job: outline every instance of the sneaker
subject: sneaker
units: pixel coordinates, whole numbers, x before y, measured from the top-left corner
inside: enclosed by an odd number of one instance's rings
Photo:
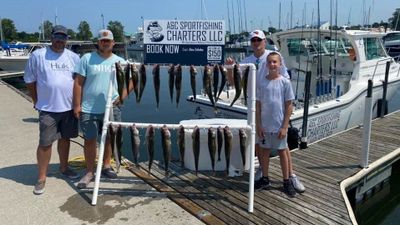
[[[303,193],[305,191],[305,187],[304,186],[300,181],[299,177],[294,174],[293,174],[291,175],[290,175],[289,179],[293,186],[296,192],[301,193]]]
[[[284,180],[283,187],[283,192],[289,196],[290,197],[294,197],[296,194],[296,192],[294,188],[289,179],[288,180]]]
[[[256,172],[255,175],[254,179],[256,180],[260,180],[258,179],[262,178],[263,175],[261,167],[259,167]]]
[[[70,179],[75,179],[79,178],[79,174],[78,174],[68,167],[67,168],[64,172],[61,172],[62,175]]]
[[[82,177],[80,181],[78,182],[77,187],[78,189],[82,189],[87,187],[89,183],[93,180],[94,176],[92,173],[86,173],[86,175]]]
[[[44,193],[45,189],[45,182],[46,181],[38,180],[34,187],[33,193],[37,195],[40,195]]]
[[[102,176],[106,177],[107,178],[113,179],[117,178],[117,174],[116,173],[113,169],[112,167],[107,167],[109,168],[104,168],[101,172]]]
[[[270,182],[268,177],[261,177],[261,178],[255,181],[254,188],[256,190],[268,189],[270,186]]]

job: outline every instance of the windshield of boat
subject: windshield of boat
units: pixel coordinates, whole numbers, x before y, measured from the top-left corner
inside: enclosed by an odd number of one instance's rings
[[[346,39],[340,38],[336,39],[332,39],[328,37],[326,37],[322,39],[320,44],[318,39],[312,38],[291,38],[287,39],[287,43],[289,55],[290,56],[302,55],[315,54],[334,55],[336,49],[337,54],[347,54],[347,50],[351,48],[351,43]]]
[[[364,48],[367,61],[368,60],[376,59],[378,58],[385,57],[387,56],[385,52],[384,48],[380,39],[378,38],[365,38],[363,39],[364,43]]]
[[[391,33],[387,34],[384,38],[384,41],[390,41],[399,40],[400,42],[400,33]]]

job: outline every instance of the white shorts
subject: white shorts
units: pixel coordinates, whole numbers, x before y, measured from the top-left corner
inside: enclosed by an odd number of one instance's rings
[[[264,139],[260,138],[259,137],[258,143],[261,148],[263,148],[271,150],[271,149],[284,150],[287,148],[288,148],[287,139],[287,134],[283,139],[279,139],[278,137],[278,133],[266,132],[264,134]]]

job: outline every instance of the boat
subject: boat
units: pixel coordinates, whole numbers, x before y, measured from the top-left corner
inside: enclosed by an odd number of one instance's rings
[[[10,44],[2,42],[2,49],[0,53],[0,70],[7,71],[23,71],[31,53],[37,49],[45,46],[49,44],[47,43],[43,43],[39,42],[33,43],[21,43],[21,42],[14,44]]]
[[[367,83],[370,78],[373,82],[373,115],[377,116],[383,106],[381,100],[383,93],[383,81],[385,77],[386,61],[391,63],[389,72],[386,99],[390,100],[400,86],[400,66],[393,58],[388,55],[383,46],[382,41],[383,33],[357,30],[346,30],[336,31],[312,29],[294,29],[273,34],[272,37],[284,58],[287,67],[291,75],[292,86],[296,96],[294,102],[295,107],[291,119],[292,125],[302,131],[305,98],[305,91],[304,86],[306,74],[311,74],[310,96],[307,125],[307,142],[311,143],[336,133],[362,124],[364,111],[365,99],[367,92]],[[187,101],[192,104],[193,110],[204,118],[221,117],[243,119],[247,117],[247,107],[242,99],[230,107],[234,94],[234,90],[226,90],[216,104],[218,110],[215,112],[207,96],[203,94],[197,96],[195,101],[192,95],[187,97]]]
[[[392,32],[385,33],[387,34],[383,37],[384,43],[384,45],[388,54],[394,58],[398,61],[400,60],[400,31],[392,31]]]

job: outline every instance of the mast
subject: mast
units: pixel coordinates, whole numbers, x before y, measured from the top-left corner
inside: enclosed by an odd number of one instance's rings
[[[245,25],[245,29],[248,33],[247,20],[247,14],[245,1],[243,1],[243,5],[244,17],[245,23],[244,21]]]
[[[291,1],[291,3],[290,7],[291,5],[290,10],[291,10],[290,13],[290,29],[294,28],[293,27],[293,1]]]
[[[2,26],[2,20],[0,17],[0,41],[4,42],[2,41],[4,41],[4,36]]]
[[[240,0],[237,0],[237,4],[238,16],[238,25],[239,29],[238,27],[238,32],[241,33],[242,31],[242,23],[241,12],[240,8],[241,8]]]
[[[227,3],[227,7],[228,19],[228,25],[230,33],[232,33],[231,24],[230,17],[229,2],[228,0],[225,2]]]
[[[236,33],[236,28],[235,24],[236,20],[235,22],[235,17],[234,8],[233,1],[231,1],[232,14],[233,18],[233,33]]]

